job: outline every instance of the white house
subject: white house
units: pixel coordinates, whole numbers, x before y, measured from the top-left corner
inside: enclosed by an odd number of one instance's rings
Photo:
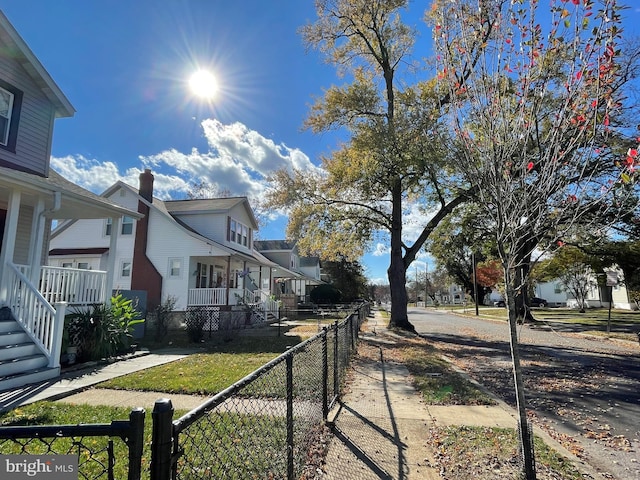
[[[579,308],[578,302],[571,292],[566,289],[561,280],[558,279],[550,282],[540,282],[535,287],[535,296],[546,299],[550,306],[565,306],[573,308]],[[624,276],[621,270],[613,267],[610,271],[615,272],[616,285],[611,287],[611,291],[613,303],[612,307],[620,309],[633,310],[637,309],[637,305],[629,299],[629,295],[624,283]],[[609,287],[599,287],[595,273],[588,283],[590,284],[586,298],[588,308],[609,307]]]
[[[52,220],[82,218],[111,219],[117,223],[123,215],[138,218],[138,214],[91,193],[66,180],[49,167],[54,123],[57,118],[74,116],[74,108],[2,12],[0,12],[0,333],[0,391],[58,376],[64,317],[66,305],[105,301],[108,274],[104,271],[89,272],[71,269],[57,269],[44,266]]]
[[[146,169],[140,176],[140,188],[136,189],[119,181],[102,194],[104,198],[130,209],[136,209],[142,217],[137,223],[125,215],[116,230],[110,220],[70,220],[59,225],[51,234],[49,265],[83,268],[100,268],[110,259],[116,266],[111,286],[116,290],[145,291],[147,298],[147,310],[152,310],[170,296],[176,300],[176,311],[206,309],[218,319],[221,312],[233,310],[233,306],[250,304],[259,311],[263,320],[278,315],[278,304],[271,298],[272,268],[277,266],[254,249],[254,236],[259,227],[246,197],[165,201],[153,197],[153,175]],[[111,249],[110,243],[114,237],[118,238],[117,249]]]
[[[288,308],[296,308],[299,303],[310,303],[309,293],[314,287],[322,283],[320,261],[318,257],[300,257],[296,243],[283,240],[261,240],[255,242],[255,248],[263,255],[277,265],[273,268],[274,289],[275,295],[283,301]]]

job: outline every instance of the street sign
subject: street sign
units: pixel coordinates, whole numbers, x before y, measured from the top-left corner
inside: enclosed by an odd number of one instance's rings
[[[610,271],[606,272],[606,276],[607,274],[606,286],[608,286],[613,287],[618,285],[618,272],[614,271]]]

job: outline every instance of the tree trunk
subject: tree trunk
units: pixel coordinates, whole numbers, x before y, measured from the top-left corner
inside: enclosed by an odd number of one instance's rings
[[[510,337],[510,342],[516,398],[518,417],[518,428],[520,435],[520,444],[523,460],[523,470],[526,480],[536,480],[535,462],[532,433],[529,428],[526,415],[526,407],[524,389],[524,384],[520,362],[519,346],[517,336],[517,323],[518,317],[516,303],[516,291],[514,287],[514,283],[517,279],[512,278],[511,273],[508,268],[505,268],[505,279],[509,321]]]
[[[390,265],[387,272],[390,286],[391,300],[391,313],[390,326],[404,329],[415,332],[414,326],[409,322],[407,312],[407,305],[408,299],[406,287],[406,276],[407,266],[403,257],[402,240],[402,197],[401,180],[397,178],[395,184],[392,190],[392,217],[390,234],[391,240]]]

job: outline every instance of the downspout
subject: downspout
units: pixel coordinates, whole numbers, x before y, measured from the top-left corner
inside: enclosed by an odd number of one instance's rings
[[[46,219],[46,215],[55,213],[59,211],[61,207],[61,191],[53,191],[53,206],[49,209],[44,209],[38,213],[34,227],[34,232],[32,236],[32,241],[30,247],[30,256],[31,270],[30,279],[33,284],[37,286],[40,276],[42,257],[42,251],[44,243],[44,224]]]

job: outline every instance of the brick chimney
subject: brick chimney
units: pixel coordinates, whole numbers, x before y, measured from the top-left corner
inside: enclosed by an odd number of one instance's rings
[[[148,205],[141,200],[138,201],[138,212],[145,216],[137,222],[133,256],[131,283],[131,290],[143,290],[147,292],[147,311],[152,311],[161,303],[162,285],[162,276],[157,270],[147,256],[147,242],[149,231],[149,225],[150,209]],[[153,200],[153,186],[154,178],[149,168],[139,175],[139,196],[144,199],[150,204]]]
[[[150,203],[152,202],[153,194],[153,189],[154,177],[151,173],[151,169],[145,169],[143,173],[140,174],[139,179],[139,195]]]

